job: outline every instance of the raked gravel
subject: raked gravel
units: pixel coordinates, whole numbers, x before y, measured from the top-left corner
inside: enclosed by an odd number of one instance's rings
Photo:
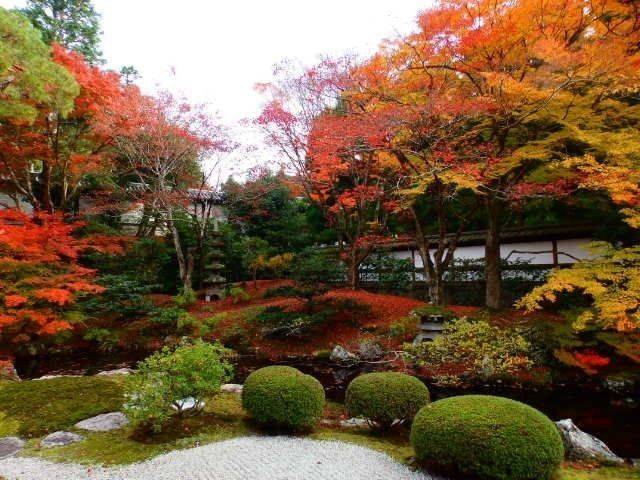
[[[143,462],[122,467],[105,468],[80,466],[76,464],[59,464],[35,458],[15,457],[0,460],[0,476],[10,480],[254,480],[441,480],[427,474],[413,471],[382,453],[348,443],[328,441],[320,441],[291,437],[245,437],[211,444],[186,450],[176,451]]]

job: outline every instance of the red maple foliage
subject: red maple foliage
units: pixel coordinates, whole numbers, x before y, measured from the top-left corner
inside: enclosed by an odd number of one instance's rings
[[[103,287],[93,283],[94,271],[79,265],[79,257],[83,252],[96,251],[115,253],[121,251],[121,241],[98,236],[80,237],[75,233],[84,223],[65,219],[62,215],[39,213],[30,216],[16,210],[0,210],[0,289],[3,293],[3,301],[0,307],[0,345],[10,349],[12,344],[32,342],[42,336],[49,335],[72,328],[72,321],[64,314],[80,295],[89,295],[103,292]]]

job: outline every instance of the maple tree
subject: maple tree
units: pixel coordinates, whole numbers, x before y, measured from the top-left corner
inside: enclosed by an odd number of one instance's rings
[[[95,272],[78,263],[82,252],[95,251],[114,253],[121,251],[121,240],[96,236],[80,237],[75,233],[84,224],[66,219],[58,214],[52,215],[40,212],[30,216],[15,209],[0,210],[0,289],[2,293],[0,304],[0,347],[12,351],[22,345],[31,345],[34,349],[37,341],[62,331],[71,329],[79,320],[78,315],[74,314],[73,305],[79,296],[100,294],[105,288],[92,282]]]
[[[83,188],[89,184],[88,180],[110,175],[113,167],[114,145],[115,138],[129,128],[135,118],[121,105],[135,105],[140,94],[136,86],[121,86],[119,75],[87,64],[82,56],[54,44],[52,48],[52,59],[69,73],[76,81],[71,83],[80,87],[71,109],[63,111],[58,104],[39,104],[36,118],[31,125],[5,125],[1,132],[3,141],[1,149],[2,163],[0,167],[15,191],[25,196],[35,209],[43,209],[51,213],[57,210],[67,211],[76,209]]]
[[[385,232],[390,209],[388,192],[393,186],[393,168],[382,153],[388,140],[386,115],[364,112],[354,112],[346,99],[336,111],[326,113],[316,118],[309,139],[309,166],[313,200],[322,205],[331,226],[336,230],[340,255],[347,267],[347,280],[350,288],[357,289],[359,281],[359,268]]]
[[[191,291],[194,265],[193,255],[184,250],[176,222],[176,213],[184,211],[189,202],[188,195],[189,188],[200,186],[200,161],[213,153],[226,151],[230,146],[223,128],[204,106],[193,105],[167,92],[162,92],[155,97],[145,97],[129,105],[135,121],[126,133],[116,137],[117,149],[125,166],[123,170],[129,172],[123,186],[130,200],[141,203],[149,210],[159,217],[171,236],[176,252],[181,280],[185,291]]]

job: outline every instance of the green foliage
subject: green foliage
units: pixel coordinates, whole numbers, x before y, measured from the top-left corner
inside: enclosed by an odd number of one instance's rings
[[[270,288],[266,290],[263,296],[266,299],[278,297],[295,297],[299,296],[299,291],[295,286],[289,285],[284,285],[286,286],[281,286],[273,288]]]
[[[233,304],[236,304],[249,301],[251,297],[245,289],[238,286],[230,288],[229,295],[232,299]]]
[[[62,377],[45,380],[38,380],[15,382],[0,382],[0,433],[27,437],[37,437],[59,430],[69,429],[77,422],[96,415],[120,410],[124,399],[122,386],[119,379],[99,377]]]
[[[325,402],[325,394],[322,385],[314,378],[301,372],[295,368],[282,366],[270,366],[258,370],[249,375],[244,385],[243,396],[243,406],[257,423],[273,428],[297,431],[309,430],[317,424],[322,416]]]
[[[414,267],[410,259],[399,259],[389,254],[379,253],[369,256],[361,266],[361,278],[364,282],[370,280],[375,282],[382,288],[387,291],[406,291],[411,287],[412,277],[414,271]]]
[[[573,323],[575,329],[584,329],[593,324],[603,329],[613,329],[621,331],[628,331],[636,329],[640,326],[640,308],[638,301],[640,294],[640,247],[618,248],[606,243],[592,244],[592,251],[597,257],[591,260],[577,262],[569,268],[554,270],[549,276],[545,284],[537,287],[518,302],[517,306],[531,311],[539,309],[547,303],[555,303],[563,293],[580,292],[592,301],[590,308],[580,310]]]
[[[153,291],[153,286],[145,283],[129,273],[118,275],[104,274],[98,279],[97,283],[107,289],[99,296],[91,296],[82,300],[81,305],[82,310],[88,317],[98,320],[108,317],[115,317],[120,320],[127,320],[144,316],[152,310],[153,305],[148,296]]]
[[[31,26],[23,16],[0,7],[0,66],[0,82],[2,98],[0,105],[0,119],[4,122],[31,123],[37,118],[37,105],[49,105],[65,116],[72,108],[74,98],[79,94],[79,87],[71,74],[63,67],[57,64],[51,59],[50,50],[41,40],[39,32]],[[20,69],[13,68],[18,65]]]
[[[200,321],[199,319],[182,308],[175,306],[170,307],[161,307],[154,309],[149,318],[154,327],[154,333],[161,333],[166,335],[175,334],[189,335],[194,336],[201,337],[209,332],[209,325],[205,322]]]
[[[352,381],[346,390],[345,404],[348,415],[353,417],[364,418],[372,425],[378,428],[384,429],[389,428],[397,419],[401,422],[410,422],[419,410],[430,402],[430,396],[427,388],[418,378],[397,372],[381,372],[361,375]]]
[[[457,315],[453,311],[441,306],[433,305],[424,305],[416,308],[412,311],[413,315],[421,319],[428,320],[429,316],[434,315],[438,315],[442,316],[445,321],[450,321],[455,319]]]
[[[315,327],[324,323],[330,315],[334,313],[332,309],[324,309],[313,313],[309,313],[290,311],[286,311],[277,306],[272,306],[259,313],[255,318],[255,323],[263,327],[262,334],[264,338],[293,337],[302,337],[308,334]]]
[[[419,365],[446,365],[450,364],[463,365],[469,372],[482,378],[489,378],[499,375],[512,373],[521,369],[530,367],[532,362],[529,357],[531,350],[531,345],[518,329],[502,329],[491,325],[483,320],[470,320],[465,317],[445,324],[443,333],[431,342],[424,342],[419,345],[407,347],[416,358]]]
[[[415,417],[411,433],[411,442],[420,461],[445,471],[486,480],[549,480],[560,466],[564,456],[563,443],[555,424],[540,412],[522,403],[499,397],[470,395],[440,400],[422,409]]]
[[[396,322],[392,323],[389,329],[389,334],[391,337],[405,339],[403,340],[408,340],[415,337],[418,333],[419,329],[418,321],[415,316],[408,316],[402,318]]]
[[[221,386],[232,378],[233,366],[229,363],[230,351],[217,344],[208,344],[200,341],[190,345],[183,345],[172,351],[166,347],[161,352],[157,352],[139,364],[136,372],[127,379],[126,388],[127,402],[124,410],[134,425],[152,429],[157,432],[161,430],[163,426],[176,410],[180,416],[184,413],[179,401],[192,397],[196,404],[193,411],[197,413],[201,410],[204,398],[218,393]]]
[[[181,308],[185,308],[189,307],[193,305],[197,302],[197,295],[193,289],[181,289],[179,293],[174,298],[174,302],[177,307]]]
[[[29,18],[35,27],[40,30],[45,41],[50,44],[55,42],[80,53],[92,64],[101,63],[101,53],[99,49],[100,39],[100,27],[99,23],[100,17],[90,1],[60,0],[29,0],[26,8],[22,9],[22,13]]]
[[[303,251],[297,255],[292,267],[291,275],[294,280],[302,285],[312,287],[318,286],[318,287],[344,279],[344,272],[341,263],[333,256],[321,250],[310,248]]]
[[[85,331],[83,338],[87,341],[96,343],[100,351],[106,352],[110,352],[116,349],[120,340],[120,336],[117,329],[100,328],[90,327]]]

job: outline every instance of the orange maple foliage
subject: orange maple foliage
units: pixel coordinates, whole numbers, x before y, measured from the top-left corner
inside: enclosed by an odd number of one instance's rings
[[[91,282],[94,271],[81,266],[78,261],[82,252],[97,251],[116,253],[121,250],[121,240],[99,236],[79,238],[74,232],[84,224],[66,219],[62,216],[39,213],[31,216],[15,210],[0,210],[0,290],[4,299],[0,308],[0,346],[9,349],[11,344],[31,342],[42,336],[50,335],[72,327],[72,323],[65,316],[66,309],[74,303],[78,295],[88,295],[102,292],[104,288]]]

